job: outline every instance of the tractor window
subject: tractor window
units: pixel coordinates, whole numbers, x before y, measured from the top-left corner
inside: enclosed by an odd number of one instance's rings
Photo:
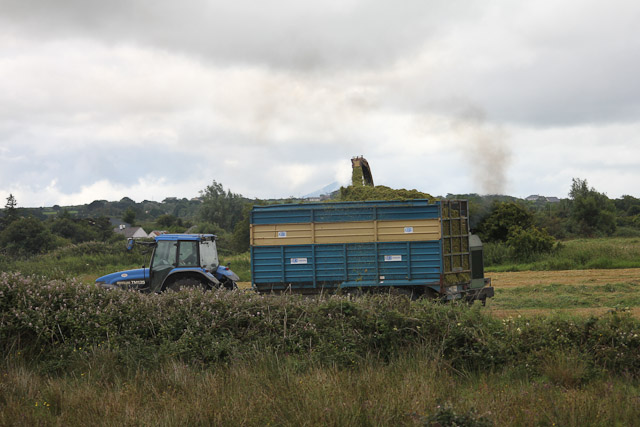
[[[216,245],[215,241],[211,240],[212,241],[206,240],[208,241],[202,241],[200,245],[200,249],[201,263],[202,267],[211,271],[215,271],[218,266],[218,259]]]
[[[152,269],[155,270],[164,266],[174,265],[176,261],[177,242],[173,241],[159,241],[155,249],[151,266]]]
[[[196,241],[181,241],[179,247],[178,266],[197,266],[198,264],[197,248],[198,242]]]

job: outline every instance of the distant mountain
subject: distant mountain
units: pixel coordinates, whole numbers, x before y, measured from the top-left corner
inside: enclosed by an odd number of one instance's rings
[[[320,196],[329,194],[339,189],[340,188],[340,184],[336,182],[333,182],[320,189],[306,195],[302,196],[302,198],[309,198],[320,197]]]

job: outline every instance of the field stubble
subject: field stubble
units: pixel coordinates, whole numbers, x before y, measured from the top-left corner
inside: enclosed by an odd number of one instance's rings
[[[585,316],[600,316],[612,310],[623,310],[629,312],[635,317],[640,318],[640,268],[631,268],[627,269],[604,269],[545,271],[492,272],[486,273],[491,279],[497,295],[487,303],[487,311],[498,317],[503,317],[561,314]]]

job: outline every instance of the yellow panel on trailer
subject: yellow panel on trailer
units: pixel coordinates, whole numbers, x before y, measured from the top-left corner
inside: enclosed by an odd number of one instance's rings
[[[420,220],[407,220],[377,221],[378,237],[377,241],[424,241],[439,240],[441,237],[441,230],[440,219],[424,219]]]
[[[412,219],[406,220],[370,221],[317,223],[271,224],[251,224],[251,241],[253,246],[294,245],[309,244],[331,244],[402,241],[432,241],[441,239],[441,226],[440,219]]]

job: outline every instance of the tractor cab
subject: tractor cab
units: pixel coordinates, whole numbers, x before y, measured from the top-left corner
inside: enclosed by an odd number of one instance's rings
[[[216,236],[209,234],[165,234],[157,236],[153,242],[137,242],[139,244],[149,245],[154,247],[149,267],[113,273],[96,279],[96,284],[102,287],[110,289],[133,289],[143,292],[160,292],[168,290],[178,290],[185,287],[206,289],[221,288],[234,289],[239,278],[227,267],[220,267],[216,244]],[[136,242],[131,238],[126,248],[131,249]]]

